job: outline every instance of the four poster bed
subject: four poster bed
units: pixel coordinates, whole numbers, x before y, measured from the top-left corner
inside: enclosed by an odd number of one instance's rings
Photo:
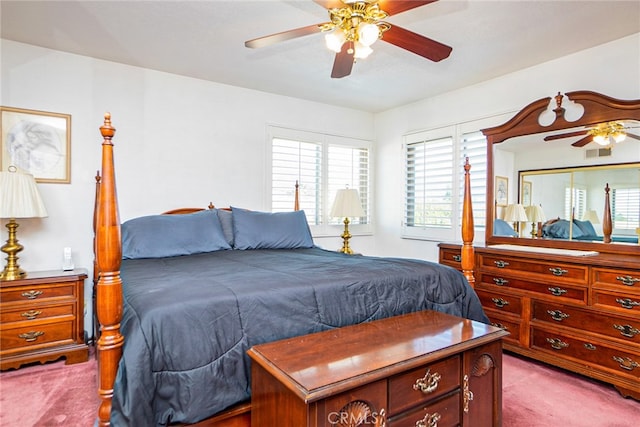
[[[106,113],[102,133],[102,169],[97,182],[94,224],[95,229],[96,311],[101,330],[97,345],[99,364],[98,392],[102,400],[98,411],[99,425],[146,425],[193,424],[215,426],[250,426],[250,372],[247,351],[253,345],[422,310],[435,310],[487,323],[487,318],[473,289],[473,223],[469,186],[469,163],[465,164],[465,187],[462,234],[462,273],[452,268],[427,261],[347,255],[321,249],[314,245],[303,211],[297,211],[297,188],[295,210],[284,213],[255,212],[233,207],[228,209],[189,209],[172,211],[172,215],[155,215],[133,219],[120,224],[116,194],[111,117]]]

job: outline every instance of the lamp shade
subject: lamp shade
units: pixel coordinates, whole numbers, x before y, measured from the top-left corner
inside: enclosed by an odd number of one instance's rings
[[[582,220],[585,221],[589,221],[593,224],[598,224],[600,223],[599,218],[596,211],[594,210],[587,210],[583,216]]]
[[[525,222],[529,221],[529,220],[526,214],[524,206],[521,204],[511,204],[506,207],[504,217],[503,219],[508,222]]]
[[[34,177],[31,174],[21,173],[10,167],[8,172],[0,172],[0,218],[23,218],[46,217],[47,213],[37,187]]]
[[[330,215],[333,217],[363,217],[365,214],[361,204],[358,192],[356,189],[341,189],[337,191]]]
[[[529,222],[535,223],[542,222],[546,221],[546,218],[541,206],[537,205],[531,205],[524,208]]]

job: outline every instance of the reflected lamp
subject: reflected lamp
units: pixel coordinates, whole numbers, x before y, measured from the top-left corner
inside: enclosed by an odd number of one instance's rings
[[[532,224],[531,236],[536,238],[539,230],[536,230],[536,226],[539,226],[542,222],[546,221],[546,218],[542,208],[540,205],[530,205],[525,208],[525,212],[528,219]]]
[[[508,222],[513,223],[513,227],[515,231],[519,233],[519,222],[526,222],[529,220],[526,214],[524,206],[521,204],[508,204],[505,210],[504,217],[504,221]]]
[[[338,190],[336,194],[330,215],[333,217],[337,217],[344,218],[344,230],[341,236],[343,240],[343,247],[337,251],[346,254],[354,254],[353,250],[350,248],[349,241],[352,236],[349,231],[348,225],[350,224],[349,218],[363,217],[365,214],[361,204],[359,195],[357,189],[349,189],[348,188]]]

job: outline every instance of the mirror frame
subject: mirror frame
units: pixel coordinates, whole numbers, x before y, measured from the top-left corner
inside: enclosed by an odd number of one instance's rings
[[[613,98],[591,91],[572,91],[562,95],[559,91],[555,98],[556,106],[553,110],[556,118],[548,125],[540,125],[540,116],[550,107],[551,97],[542,98],[527,105],[512,118],[502,125],[481,130],[487,140],[487,149],[486,222],[485,241],[486,245],[499,244],[507,244],[593,251],[624,254],[640,254],[640,245],[626,245],[610,243],[570,241],[545,239],[523,239],[493,235],[494,201],[494,174],[493,153],[494,145],[514,137],[538,134],[580,127],[594,126],[599,123],[611,121],[632,120],[640,121],[640,100],[621,100]],[[565,108],[561,106],[564,97],[573,102],[581,105],[585,110],[579,119],[572,121],[568,121],[565,116]]]

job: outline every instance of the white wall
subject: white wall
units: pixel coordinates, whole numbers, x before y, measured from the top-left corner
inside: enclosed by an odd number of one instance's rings
[[[640,99],[640,33],[619,40],[473,86],[377,114],[375,118],[376,152],[376,210],[375,247],[366,249],[368,253],[383,256],[402,256],[419,258],[436,261],[438,254],[437,242],[432,241],[401,239],[401,220],[403,213],[403,153],[402,148],[403,134],[476,120],[508,112],[514,113],[535,100],[554,95],[559,91],[563,93],[578,90],[590,90],[621,99]],[[476,230],[476,241],[484,241],[484,230]]]

